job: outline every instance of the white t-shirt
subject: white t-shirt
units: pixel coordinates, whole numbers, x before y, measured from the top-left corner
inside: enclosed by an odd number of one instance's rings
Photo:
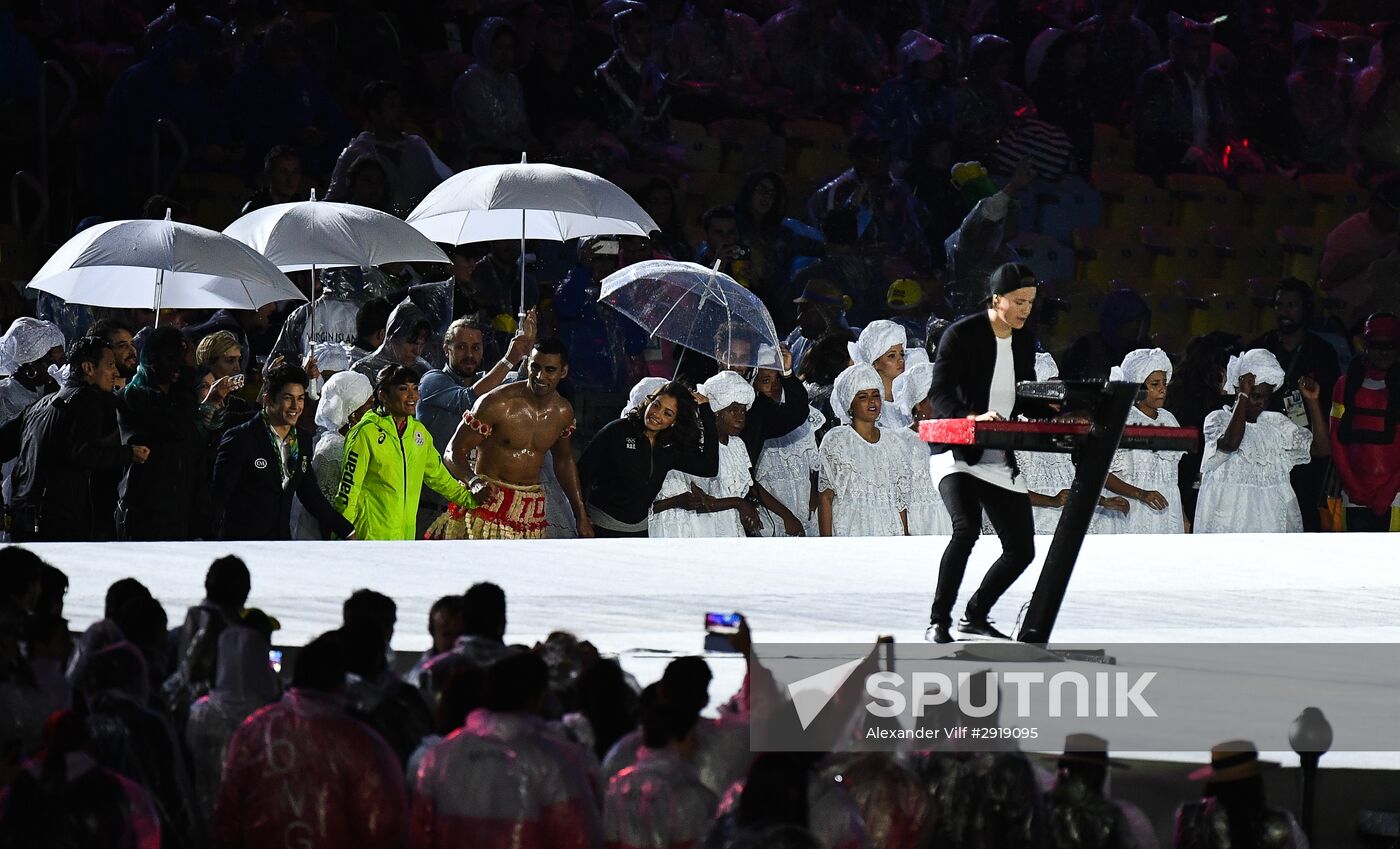
[[[1002,338],[998,337],[996,341],[996,358],[989,393],[988,412],[997,412],[1005,419],[1010,419],[1016,401],[1016,387],[1011,337]],[[1023,476],[1013,476],[1004,450],[984,450],[979,462],[973,466],[959,459],[953,462],[950,472],[965,472],[995,486],[1016,492],[1027,492]]]

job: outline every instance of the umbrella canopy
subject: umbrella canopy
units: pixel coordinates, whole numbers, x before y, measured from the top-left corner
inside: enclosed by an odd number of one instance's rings
[[[593,235],[646,235],[659,228],[642,207],[618,186],[590,172],[547,164],[523,163],[477,167],[454,175],[433,189],[407,218],[407,222],[435,242],[454,244],[521,238],[561,241]]]
[[[771,317],[758,297],[728,276],[695,263],[666,260],[649,260],[625,267],[602,280],[599,301],[608,304],[641,325],[649,333],[733,365],[781,368],[778,336]],[[743,345],[733,345],[736,340],[749,342],[746,352]]]
[[[449,258],[440,248],[414,228],[395,216],[363,206],[314,200],[273,205],[249,212],[224,229],[224,234],[258,251],[284,272],[351,266],[366,268],[393,263],[420,262],[450,263]]]
[[[101,223],[85,229],[60,247],[28,284],[72,303],[116,308],[255,309],[271,302],[306,299],[288,278],[266,258],[240,242],[213,230],[167,220],[126,220]]]

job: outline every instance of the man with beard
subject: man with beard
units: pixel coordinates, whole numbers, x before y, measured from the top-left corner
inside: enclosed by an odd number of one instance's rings
[[[1285,369],[1284,384],[1271,397],[1267,410],[1284,413],[1297,424],[1306,428],[1309,424],[1301,395],[1296,387],[1300,378],[1309,376],[1324,388],[1334,386],[1340,374],[1337,352],[1326,340],[1309,330],[1314,308],[1314,297],[1311,287],[1297,278],[1284,278],[1275,288],[1273,303],[1277,329],[1266,333],[1247,347],[1268,349]],[[1325,457],[1294,467],[1291,474],[1292,485],[1302,510],[1304,529],[1313,532],[1320,531],[1320,517],[1317,509],[1330,460]]]
[[[294,494],[324,533],[332,533],[341,538],[351,537],[354,527],[328,503],[311,469],[310,443],[299,435],[297,425],[305,405],[308,374],[300,368],[284,365],[271,369],[264,380],[262,413],[227,432],[219,446],[214,468],[213,494],[217,508],[215,527],[220,539],[290,539],[290,513]]]
[[[543,539],[546,529],[545,494],[539,479],[546,453],[551,453],[556,476],[574,512],[580,537],[591,538],[594,530],[584,508],[570,439],[576,428],[572,405],[555,390],[568,373],[568,349],[556,339],[537,340],[529,354],[526,380],[499,387],[483,396],[472,411],[465,413],[450,442],[445,459],[449,465],[466,471],[470,453],[476,451],[472,489],[484,483],[479,506],[464,512],[455,506],[449,509],[444,536],[477,539]]]
[[[22,445],[13,480],[12,533],[16,541],[90,541],[111,539],[114,533],[111,505],[115,502],[116,478],[112,475],[131,463],[145,463],[150,449],[139,445],[123,445],[118,430],[114,389],[118,372],[111,344],[98,337],[86,337],[73,344],[68,356],[70,367],[67,384],[57,392],[44,397],[25,412]],[[108,472],[101,480],[112,491],[99,494],[94,490],[100,472]]]
[[[85,335],[101,338],[107,342],[112,349],[117,373],[116,388],[121,389],[135,375],[138,365],[138,353],[134,344],[134,332],[130,325],[118,319],[101,319],[89,327]]]

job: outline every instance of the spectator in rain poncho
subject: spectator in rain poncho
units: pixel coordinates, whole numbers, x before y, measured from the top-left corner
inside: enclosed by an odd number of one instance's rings
[[[807,536],[817,536],[816,503],[813,474],[821,466],[815,434],[825,424],[826,416],[810,406],[808,418],[787,434],[766,440],[759,455],[755,476],[758,483],[786,506],[801,523]],[[782,398],[780,371],[761,367],[755,371],[754,384],[756,392],[781,404]],[[783,524],[777,516],[765,508],[760,511],[764,536],[783,536]]]
[[[1052,452],[1015,451],[1015,460],[1029,492],[1036,534],[1054,534],[1075,475],[1075,469],[1071,455]],[[1111,496],[1102,498],[1094,513],[1088,533],[1112,532],[1113,523],[1121,508],[1126,507],[1126,500]],[[1059,379],[1059,371],[1053,356],[1045,353],[1037,353],[1035,363],[1036,378],[1040,383]]]
[[[407,115],[402,94],[395,84],[379,79],[366,85],[361,95],[361,103],[368,127],[348,144],[337,160],[326,196],[327,200],[345,201],[350,199],[348,174],[350,167],[362,157],[371,156],[383,169],[392,194],[393,209],[405,212],[412,209],[439,184],[452,175],[452,170],[438,158],[427,141],[420,136],[404,132]]]
[[[698,771],[692,762],[698,745],[697,728],[698,714],[669,704],[658,704],[650,707],[642,716],[643,746],[637,753],[637,762],[612,777],[607,790],[604,823],[607,845],[619,849],[688,849],[704,834],[715,811],[719,799],[702,782]]]
[[[898,410],[894,408],[893,382],[905,369],[905,351],[907,336],[905,329],[894,321],[881,319],[869,323],[861,332],[856,342],[847,344],[852,364],[872,365],[882,380],[882,402],[879,424],[882,428],[893,428],[907,426],[907,422],[901,422]]]
[[[45,747],[39,756],[25,764],[0,796],[0,845],[19,847],[92,847],[96,849],[161,849],[163,844],[160,820],[149,792],[117,771],[100,766],[92,754],[92,741],[82,718],[68,710],[50,716],[45,729]]]
[[[1120,533],[1184,533],[1178,481],[1179,462],[1185,452],[1136,449],[1120,449],[1115,454],[1107,489],[1132,501],[1128,514],[1114,520]],[[1114,369],[1113,379],[1145,385],[1146,396],[1129,410],[1127,426],[1180,426],[1173,414],[1165,409],[1166,387],[1172,377],[1172,363],[1161,348],[1135,350],[1127,355],[1120,366]]]
[[[1046,795],[1047,841],[1051,849],[1145,849],[1127,815],[1127,807],[1142,816],[1135,806],[1122,806],[1109,798],[1106,791],[1110,768],[1127,768],[1127,763],[1108,757],[1107,741],[1093,734],[1069,734],[1066,739],[1064,754],[1058,758],[1055,785]],[[1157,840],[1149,831],[1150,846],[1155,849]]]
[[[1285,414],[1266,410],[1270,395],[1282,387],[1285,372],[1275,356],[1265,349],[1253,349],[1230,359],[1226,372],[1226,393],[1237,396],[1233,407],[1214,411],[1206,417],[1203,428],[1202,479],[1193,528],[1194,533],[1303,532],[1300,506],[1289,479],[1293,467],[1330,453],[1327,424],[1319,403],[1320,389],[1312,378],[1300,378],[1299,385],[1312,427],[1311,433],[1293,422]]]
[[[958,158],[983,158],[992,156],[997,145],[1017,119],[1034,111],[1034,105],[1025,92],[1009,81],[1016,59],[1016,47],[1007,38],[984,32],[971,38],[966,74],[954,96],[954,155]]]
[[[534,146],[528,124],[523,87],[515,69],[518,40],[514,26],[503,17],[488,17],[478,25],[472,44],[474,62],[453,84],[451,95],[451,127],[460,155],[469,158],[480,153],[492,158],[508,154],[514,156]]]
[[[355,371],[342,371],[330,376],[322,390],[315,417],[316,433],[313,444],[312,471],[323,494],[329,499],[333,499],[338,489],[344,458],[345,436],[348,431],[371,406],[373,398],[371,379]],[[298,506],[296,521],[296,539],[322,540],[316,520]]]
[[[1210,764],[1190,773],[1187,778],[1204,783],[1201,799],[1181,805],[1176,811],[1173,844],[1174,849],[1213,849],[1218,846],[1253,847],[1260,849],[1309,849],[1309,841],[1290,812],[1268,804],[1263,775],[1264,768],[1278,766],[1274,763],[1260,761],[1256,744],[1246,740],[1231,740],[1212,747]]]
[[[720,803],[718,816],[699,845],[703,849],[737,849],[748,846],[817,847],[824,849],[859,849],[870,844],[859,810],[842,785],[813,770],[813,756],[807,753],[769,752],[759,756],[751,766],[746,777],[729,788]]]
[[[210,830],[215,842],[244,847],[281,846],[289,834],[315,846],[399,846],[405,844],[407,799],[404,777],[398,760],[377,733],[349,715],[343,701],[347,665],[338,634],[324,634],[306,646],[297,659],[291,688],[278,702],[258,710],[237,729],[229,746]]]
[[[951,180],[971,208],[958,227],[944,242],[947,270],[946,296],[954,316],[961,317],[981,310],[985,307],[989,274],[1005,263],[1019,261],[1019,257],[1009,244],[1019,231],[1019,216],[1015,198],[1030,185],[1035,175],[1028,164],[1018,168],[1005,187],[997,189],[981,162],[959,162],[951,168]]]
[[[280,694],[280,683],[269,662],[269,639],[250,627],[231,626],[219,635],[217,671],[213,689],[191,706],[184,736],[192,757],[196,796],[201,814],[206,819],[212,815],[221,779],[226,753],[234,733],[247,717],[260,708],[276,700]]]
[[[901,443],[907,453],[912,479],[907,514],[909,535],[947,535],[952,533],[952,520],[939,492],[933,473],[931,446],[919,438],[917,431],[919,422],[933,417],[929,394],[932,378],[932,364],[926,361],[914,364],[894,381],[895,404],[903,416],[910,421],[910,426],[881,430],[885,434]],[[914,359],[916,354],[927,356],[921,349],[910,350],[910,359]]]
[[[420,380],[432,367],[421,355],[433,332],[433,324],[425,311],[412,302],[405,300],[397,305],[389,316],[383,342],[376,350],[353,364],[353,370],[374,380],[380,370],[389,365],[401,365],[412,369]]]
[[[343,268],[320,272],[321,283],[314,303],[297,305],[286,318],[272,349],[274,354],[281,354],[298,359],[322,343],[339,343],[353,346],[357,340],[356,318],[362,302],[371,296],[367,293],[358,297]]]
[[[825,764],[822,774],[827,778],[839,777],[841,784],[858,810],[870,839],[870,845],[884,849],[919,849],[924,846],[925,831],[932,809],[928,792],[919,776],[894,755],[883,751],[838,755]]]
[[[459,846],[510,846],[519,849],[601,849],[603,843],[596,770],[587,751],[551,731],[539,715],[548,694],[548,668],[537,654],[523,653],[496,661],[487,671],[486,706],[470,713],[465,724],[427,753],[418,769],[411,816],[411,845],[416,847]]]
[[[880,87],[871,103],[871,115],[876,131],[890,144],[895,170],[918,176],[929,166],[928,160],[931,147],[947,138],[953,120],[953,94],[948,82],[951,72],[943,43],[914,29],[901,36],[898,51],[900,74]]]
[[[904,443],[888,437],[878,423],[882,402],[883,379],[872,366],[857,363],[838,375],[832,391],[831,407],[843,425],[827,433],[820,447],[821,466],[817,485],[820,497],[819,523],[822,536],[902,536],[908,533],[907,512],[912,486],[912,473]]]
[[[0,381],[0,427],[18,418],[25,408],[43,396],[58,389],[57,381],[50,373],[50,366],[62,365],[65,341],[62,333],[54,323],[21,316],[14,321],[0,338]]]

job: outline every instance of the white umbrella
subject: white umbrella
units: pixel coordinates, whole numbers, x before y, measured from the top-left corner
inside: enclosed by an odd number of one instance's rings
[[[307,326],[314,324],[318,269],[353,266],[367,268],[393,263],[418,262],[450,263],[449,257],[428,238],[396,216],[366,207],[344,203],[317,200],[313,189],[310,201],[269,205],[244,215],[225,228],[224,234],[256,250],[284,272],[311,270],[312,274],[311,317]]]
[[[154,308],[158,318],[160,308],[195,309],[254,309],[276,301],[306,299],[290,280],[267,259],[238,241],[215,231],[169,220],[161,220],[125,220],[101,223],[81,231],[60,247],[31,280],[28,286],[74,303],[115,308]]]
[[[521,163],[478,167],[456,174],[433,189],[407,218],[407,222],[435,242],[458,244],[519,238],[521,242],[521,303],[523,312],[525,272],[523,259],[525,239],[563,241],[594,235],[647,235],[659,227],[636,201],[618,186],[590,172],[552,165]]]

